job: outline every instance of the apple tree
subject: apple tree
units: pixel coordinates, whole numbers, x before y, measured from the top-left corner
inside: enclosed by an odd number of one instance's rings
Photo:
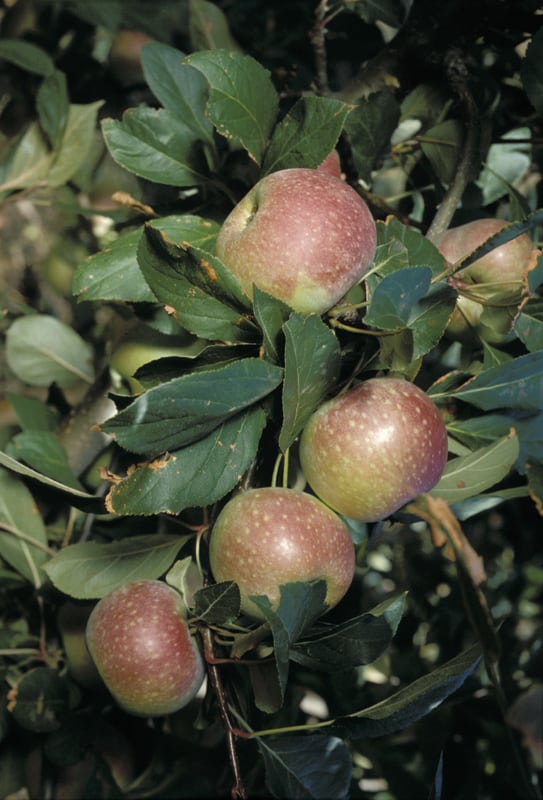
[[[542,557],[538,547],[543,511],[543,320],[542,195],[543,29],[536,1],[431,4],[428,0],[262,2],[15,0],[0,11],[0,252],[3,336],[0,465],[0,559],[1,627],[0,783],[2,798],[230,797],[415,799],[538,798],[543,764]]]

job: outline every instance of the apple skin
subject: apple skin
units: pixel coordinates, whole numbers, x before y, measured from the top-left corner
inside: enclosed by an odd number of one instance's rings
[[[280,585],[292,582],[308,582],[324,578],[327,584],[326,605],[330,608],[336,605],[348,590],[354,576],[355,564],[354,546],[346,524],[332,511],[312,495],[292,489],[276,487],[253,488],[234,496],[222,509],[214,525],[210,540],[210,564],[213,575],[217,582],[234,580],[240,588],[242,612],[256,619],[263,619],[261,611],[248,597],[252,595],[267,595],[273,608],[277,609],[280,599]]]
[[[403,378],[381,377],[366,380],[323,404],[310,418],[301,435],[299,453],[301,467],[311,488],[321,500],[346,517],[365,522],[374,522],[387,517],[420,494],[429,491],[441,477],[447,458],[447,436],[444,424],[438,410],[430,398],[418,387]]]
[[[447,329],[447,336],[454,340],[471,344],[481,339],[491,344],[500,344],[510,340],[512,326],[519,302],[507,304],[503,297],[507,295],[519,297],[523,280],[537,252],[528,234],[522,234],[514,239],[498,247],[469,266],[456,273],[453,280],[473,284],[485,284],[489,305],[484,305],[469,297],[459,296]],[[437,247],[449,263],[455,263],[469,254],[490,237],[508,225],[507,221],[491,218],[484,218],[469,222],[446,231],[436,241]],[[493,295],[496,305],[492,307]],[[496,292],[490,291],[493,284]]]
[[[341,163],[339,154],[337,150],[333,150],[317,168],[317,171],[326,173],[338,178],[342,179]]]
[[[238,279],[251,298],[253,285],[288,304],[293,309],[303,314],[315,313],[322,314],[335,305],[368,270],[374,257],[376,245],[376,226],[367,205],[351,186],[318,169],[292,168],[271,173],[260,180],[233,209],[223,223],[216,242],[217,255]]]
[[[203,681],[204,675],[203,660],[196,641],[191,635],[186,621],[181,597],[175,590],[159,580],[141,580],[127,583],[101,599],[95,607],[88,621],[86,632],[88,647],[102,679],[117,703],[127,712],[139,716],[160,716],[172,713],[187,705],[195,696]]]

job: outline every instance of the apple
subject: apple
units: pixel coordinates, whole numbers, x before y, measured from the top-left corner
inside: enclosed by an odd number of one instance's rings
[[[102,683],[99,673],[88,649],[85,637],[86,626],[90,615],[94,607],[95,603],[79,603],[69,600],[60,607],[57,616],[57,624],[60,634],[69,674],[76,682],[85,687],[92,688]]]
[[[108,56],[109,68],[116,79],[123,88],[144,82],[144,74],[141,59],[141,52],[144,45],[154,41],[151,37],[141,31],[129,29],[124,29],[115,34]]]
[[[346,593],[353,579],[355,566],[354,546],[348,528],[343,520],[312,495],[289,488],[265,487],[250,489],[231,498],[222,509],[213,527],[210,539],[210,567],[216,582],[235,581],[240,588],[242,612],[256,619],[263,619],[262,612],[249,596],[266,595],[275,610],[280,600],[280,585],[292,582],[308,582],[320,579],[325,580],[327,588],[325,603],[330,608],[337,604]]]
[[[198,692],[204,677],[203,659],[197,644],[189,629],[181,596],[171,587],[159,580],[140,580],[128,583],[113,591],[98,602],[89,618],[86,631],[88,647],[101,677],[115,700],[126,712],[140,716],[159,716],[173,713],[188,704]]]
[[[237,278],[248,295],[252,298],[253,285],[288,304],[293,309],[304,314],[314,313],[322,314],[335,305],[368,270],[374,257],[376,246],[376,226],[367,205],[351,186],[318,169],[292,168],[271,173],[260,180],[233,209],[223,223],[216,242],[217,255]]]
[[[318,497],[342,515],[359,521],[372,522],[386,518],[416,496],[430,490],[441,477],[447,458],[447,433],[439,411],[425,392],[406,379],[394,377],[378,377],[369,379],[326,402],[314,412],[301,434],[299,452],[301,467],[310,486]]]
[[[522,234],[514,239],[496,248],[464,269],[456,273],[452,282],[461,282],[488,301],[484,304],[471,297],[459,295],[447,329],[448,337],[461,342],[472,343],[480,339],[496,345],[505,342],[510,338],[512,325],[518,309],[523,280],[537,252],[528,234]],[[455,263],[468,255],[489,238],[504,228],[508,223],[503,220],[484,217],[447,230],[437,239],[436,245],[448,262]]]
[[[338,178],[342,179],[341,163],[339,154],[337,150],[333,150],[317,168],[317,171],[326,173]]]

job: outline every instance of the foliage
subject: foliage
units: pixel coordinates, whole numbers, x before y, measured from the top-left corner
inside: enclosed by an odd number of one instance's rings
[[[536,544],[543,512],[543,258],[536,251],[518,292],[502,295],[498,304],[514,309],[508,338],[498,346],[476,337],[469,344],[450,341],[446,328],[461,287],[454,274],[477,258],[527,231],[538,249],[543,221],[540,178],[543,99],[543,30],[533,0],[513,4],[401,2],[205,2],[172,3],[116,2],[17,0],[0,13],[0,76],[4,86],[0,124],[0,211],[4,398],[1,402],[0,517],[1,795],[45,796],[45,785],[83,797],[209,797],[224,796],[411,798],[537,798],[543,732],[512,711],[541,675],[541,595],[543,564]],[[253,485],[305,486],[297,461],[297,438],[311,414],[324,400],[354,382],[377,374],[399,374],[425,389],[441,411],[449,437],[449,461],[439,484],[391,518],[369,526],[347,519],[357,550],[357,575],[343,603],[322,618],[323,583],[286,583],[275,612],[266,597],[256,597],[267,624],[258,627],[240,614],[237,585],[212,583],[207,562],[207,541],[214,519],[233,491]],[[377,221],[378,247],[370,273],[327,315],[304,317],[260,290],[251,302],[213,250],[225,214],[261,176],[289,167],[317,168],[337,147],[346,179],[367,201]],[[180,592],[208,662],[207,689],[188,708],[150,726],[117,710],[102,686],[78,683],[57,614],[69,597],[83,607],[134,578],[163,578]],[[510,224],[457,264],[447,264],[435,244],[439,230],[487,215]],[[121,81],[109,54],[120,29],[134,29],[149,37]],[[124,367],[116,357],[133,341],[140,344],[139,361]],[[128,776],[118,770],[120,745],[128,754]],[[489,293],[484,312],[491,321],[497,302]]]

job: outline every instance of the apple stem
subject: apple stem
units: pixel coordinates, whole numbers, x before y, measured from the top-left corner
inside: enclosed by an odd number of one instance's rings
[[[237,729],[233,728],[230,720],[225,692],[220,673],[215,661],[212,631],[207,626],[199,631],[204,645],[204,653],[209,679],[216,698],[225,733],[228,756],[234,779],[234,783],[231,792],[231,797],[246,800],[247,794],[243,783],[236,745]]]

